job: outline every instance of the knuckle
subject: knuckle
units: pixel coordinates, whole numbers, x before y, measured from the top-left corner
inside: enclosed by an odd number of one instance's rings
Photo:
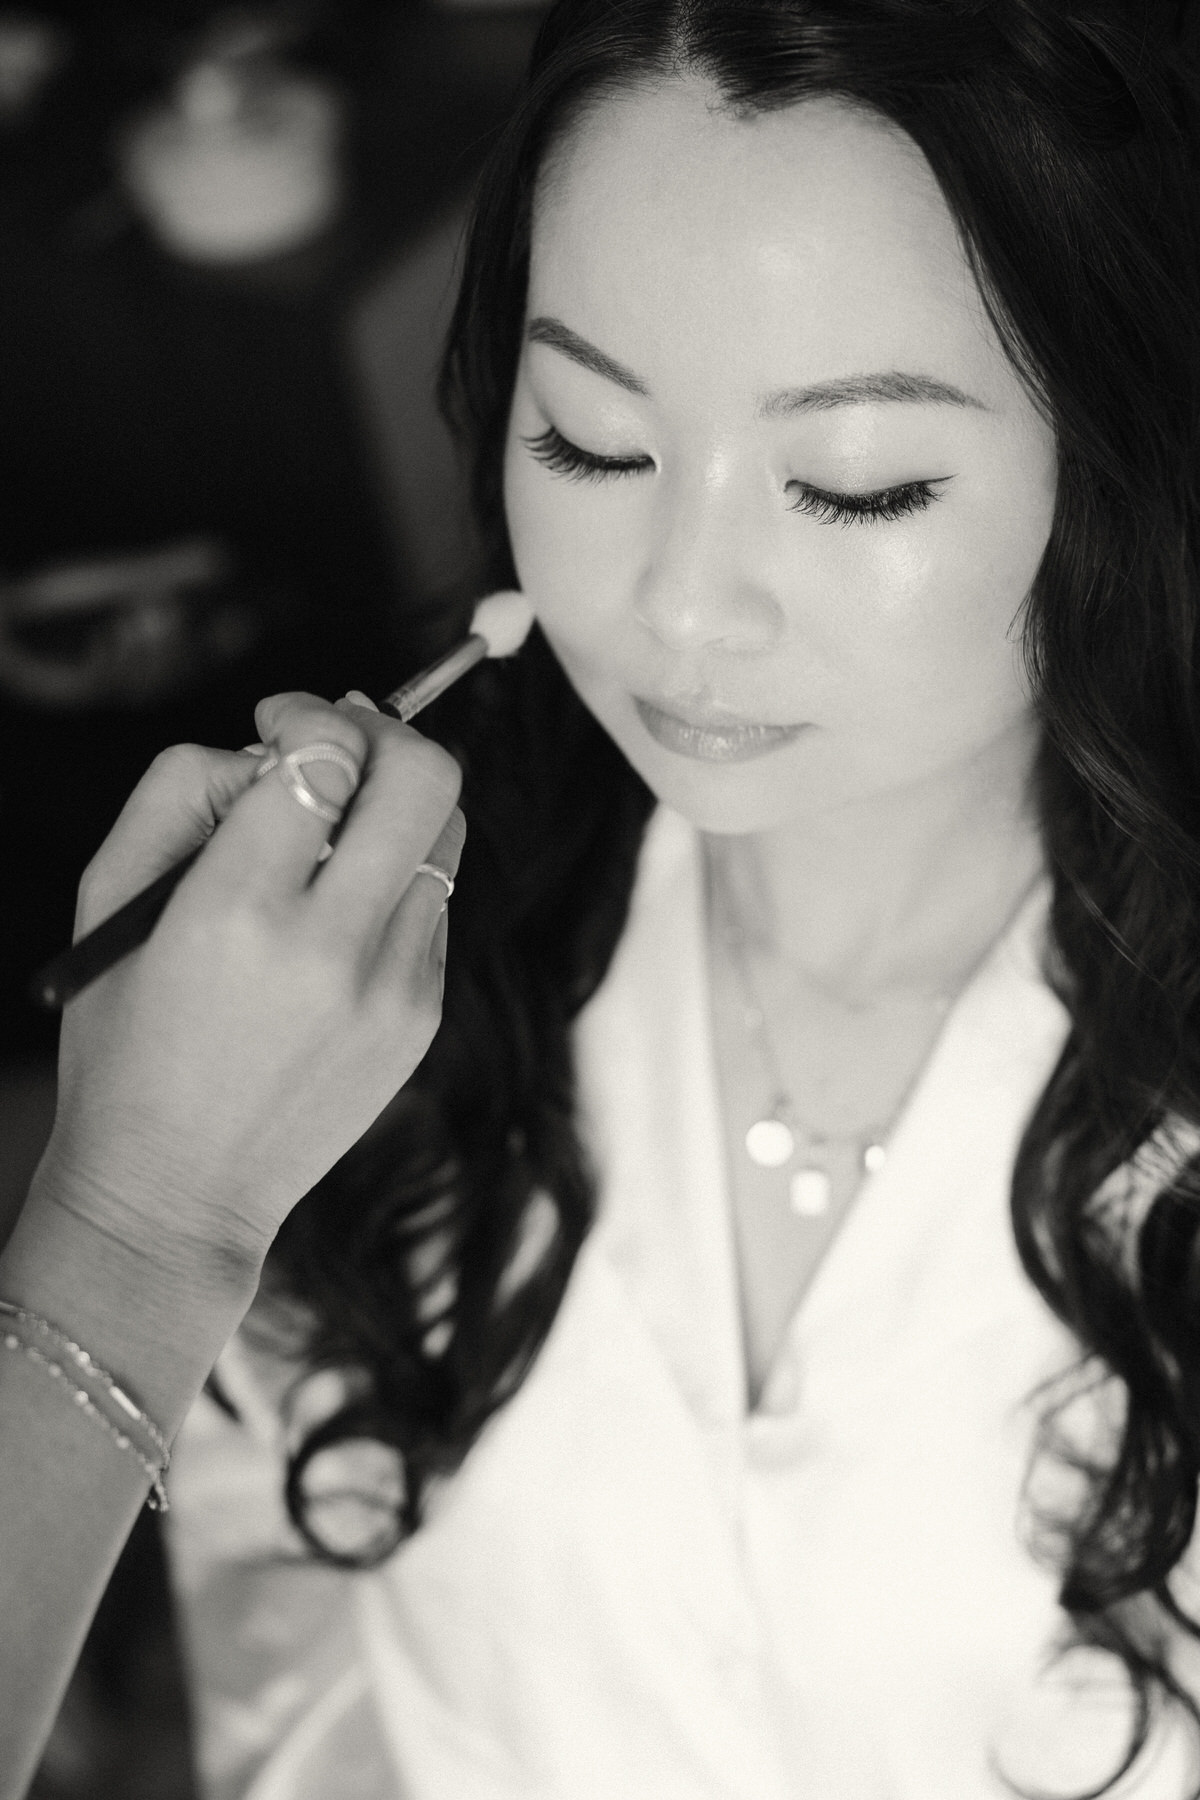
[[[149,773],[154,778],[168,783],[180,789],[189,791],[207,786],[210,764],[209,752],[202,746],[189,742],[171,744],[158,753],[151,764]]]
[[[254,716],[256,726],[264,742],[269,743],[275,735],[275,730],[289,707],[308,697],[297,692],[286,691],[264,697],[255,705]]]
[[[369,753],[370,745],[366,732],[355,720],[330,708],[331,721],[335,721],[333,730],[323,727],[324,735],[342,745],[355,758],[361,771],[365,764]]]
[[[452,755],[439,745],[402,726],[379,736],[374,745],[372,772],[384,787],[402,795],[409,813],[439,830],[456,805],[462,784],[462,770]]]
[[[370,740],[358,721],[320,697],[302,692],[289,692],[268,697],[259,702],[255,710],[255,722],[264,743],[277,743],[281,748],[296,749],[315,739],[336,742],[347,750],[362,766],[368,754]]]
[[[441,746],[426,738],[415,736],[409,748],[409,778],[419,786],[440,813],[447,815],[455,808],[462,787],[462,770],[452,755]]]

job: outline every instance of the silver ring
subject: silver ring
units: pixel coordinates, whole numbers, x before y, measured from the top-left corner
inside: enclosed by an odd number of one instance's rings
[[[433,876],[444,885],[446,896],[440,911],[444,912],[448,901],[455,889],[455,880],[449,873],[436,865],[428,862],[423,862],[417,866],[416,874],[424,873]]]
[[[361,779],[361,772],[355,758],[340,745],[322,741],[301,747],[282,758],[274,751],[268,754],[255,772],[254,780],[258,781],[278,767],[287,789],[301,805],[331,824],[339,823],[344,815],[345,805],[338,806],[326,800],[312,788],[302,773],[303,765],[314,762],[330,762],[341,768],[352,780],[352,794]]]

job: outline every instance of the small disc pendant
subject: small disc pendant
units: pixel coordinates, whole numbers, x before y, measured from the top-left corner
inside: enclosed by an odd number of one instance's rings
[[[789,1190],[790,1205],[796,1215],[803,1218],[813,1218],[823,1216],[829,1209],[831,1190],[831,1182],[827,1171],[818,1168],[806,1167],[795,1172],[791,1178]]]
[[[788,1161],[794,1153],[795,1145],[794,1135],[786,1123],[777,1118],[761,1118],[751,1125],[746,1133],[745,1140],[746,1149],[752,1161],[758,1166],[772,1168],[780,1167]]]

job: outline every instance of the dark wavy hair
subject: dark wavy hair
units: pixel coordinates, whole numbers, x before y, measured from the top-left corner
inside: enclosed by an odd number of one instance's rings
[[[1045,1395],[1040,1453],[1070,1460],[1084,1481],[1077,1511],[1047,1526],[1075,1639],[1113,1651],[1127,1668],[1138,1707],[1123,1774],[1144,1747],[1161,1704],[1200,1714],[1169,1668],[1168,1631],[1196,1629],[1175,1598],[1171,1578],[1193,1532],[1200,1467],[1200,1159],[1161,1153],[1139,1184],[1119,1172],[1172,1129],[1200,1126],[1200,750],[1196,658],[1200,444],[1200,166],[1194,64],[1195,6],[1032,0],[560,0],[544,20],[525,89],[481,179],[442,377],[443,404],[470,452],[474,500],[497,586],[515,581],[502,508],[502,451],[524,317],[533,193],[543,162],[585,109],[634,85],[694,73],[711,81],[734,114],[751,114],[834,95],[894,120],[924,152],[954,216],[1001,342],[1057,433],[1058,502],[1050,540],[1023,618],[1023,643],[1042,728],[1035,787],[1053,888],[1049,977],[1070,1013],[1069,1040],[1025,1131],[1011,1186],[1014,1233],[1027,1274],[1081,1346],[1080,1380],[1118,1393],[1120,1421],[1105,1455],[1072,1440],[1073,1391]],[[433,727],[461,758],[470,830],[454,912],[443,1027],[421,1068],[372,1130],[296,1210],[273,1250],[273,1278],[303,1307],[306,1365],[348,1375],[339,1407],[297,1445],[288,1476],[291,1516],[319,1555],[358,1566],[379,1560],[418,1524],[427,1482],[454,1467],[530,1366],[551,1324],[593,1213],[594,1185],[574,1124],[571,1021],[601,980],[622,929],[651,796],[579,702],[538,634],[511,665],[490,664],[442,704]],[[331,1544],[306,1481],[321,1450],[361,1438],[392,1447],[403,1475],[370,1544]],[[447,642],[465,623],[455,606],[444,621]]]

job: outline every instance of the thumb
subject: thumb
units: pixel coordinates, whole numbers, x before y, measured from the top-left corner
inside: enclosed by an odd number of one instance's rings
[[[191,744],[177,744],[161,752],[131,793],[108,836],[83,874],[75,923],[76,936],[86,933],[165,871],[204,844],[238,797],[252,784],[260,759],[252,753],[211,749]]]

